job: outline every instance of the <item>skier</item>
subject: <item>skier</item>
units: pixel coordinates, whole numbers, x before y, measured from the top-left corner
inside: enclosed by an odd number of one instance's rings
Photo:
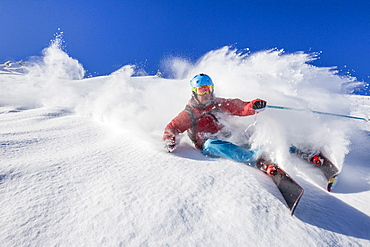
[[[177,145],[176,139],[179,134],[187,131],[189,136],[196,148],[200,149],[204,155],[227,158],[240,162],[255,165],[259,155],[259,152],[255,150],[248,150],[225,140],[230,136],[230,132],[226,131],[220,119],[227,115],[242,116],[254,115],[266,109],[266,101],[258,99],[248,102],[237,99],[227,99],[214,96],[214,85],[212,80],[207,74],[197,74],[190,82],[192,89],[192,97],[189,101],[184,110],[177,115],[165,128],[163,138],[165,144],[165,148],[168,152],[172,152],[176,149]]]

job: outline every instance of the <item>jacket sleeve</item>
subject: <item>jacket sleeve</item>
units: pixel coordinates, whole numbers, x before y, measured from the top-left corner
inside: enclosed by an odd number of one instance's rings
[[[249,102],[243,101],[239,99],[222,99],[221,101],[220,108],[225,111],[230,113],[231,115],[240,116],[244,116],[253,115],[258,113],[253,108],[253,104],[257,101],[262,100],[260,99],[256,99],[252,101]]]
[[[190,128],[191,128],[191,120],[189,114],[186,110],[184,110],[178,114],[165,128],[163,137],[163,141],[166,142],[175,142],[178,134],[182,133]]]

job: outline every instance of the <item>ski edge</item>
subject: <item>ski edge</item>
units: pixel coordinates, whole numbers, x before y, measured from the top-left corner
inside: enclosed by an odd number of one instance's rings
[[[290,215],[293,216],[296,208],[300,200],[304,193],[304,189],[302,187],[302,190],[299,196],[296,200],[292,207],[290,209]]]

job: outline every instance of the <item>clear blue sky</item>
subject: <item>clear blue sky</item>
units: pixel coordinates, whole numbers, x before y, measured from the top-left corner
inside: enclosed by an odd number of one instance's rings
[[[370,81],[370,0],[352,0],[346,1],[318,0],[275,1],[263,0],[250,1],[246,0],[205,0],[164,1],[148,0],[47,0],[1,0],[0,11],[0,64],[10,60],[27,60],[28,57],[41,54],[42,49],[48,46],[50,41],[59,28],[63,31],[66,44],[66,50],[70,56],[79,60],[90,74],[97,75],[109,74],[127,63],[141,65],[150,74],[156,73],[162,59],[168,56],[181,56],[194,61],[207,52],[228,45],[232,45],[239,49],[249,48],[252,52],[273,48],[283,49],[289,52],[301,51],[308,52],[322,52],[319,60],[313,63],[318,66],[337,66],[345,72],[349,72],[360,80]]]

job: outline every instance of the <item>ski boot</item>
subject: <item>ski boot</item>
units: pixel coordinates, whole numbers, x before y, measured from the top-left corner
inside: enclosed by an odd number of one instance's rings
[[[310,162],[318,166],[321,166],[322,165],[324,161],[320,156],[317,155],[313,156],[310,160]]]
[[[277,174],[278,168],[276,165],[272,164],[269,162],[263,159],[259,159],[256,164],[256,167],[267,174],[273,176]]]

